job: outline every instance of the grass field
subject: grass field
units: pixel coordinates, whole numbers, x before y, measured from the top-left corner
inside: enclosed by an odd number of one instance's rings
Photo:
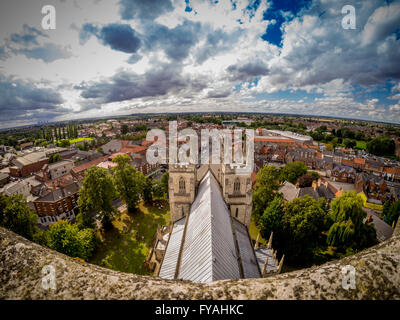
[[[85,141],[91,141],[94,139],[92,138],[88,138],[90,137],[86,138],[79,137],[81,138],[70,139],[69,142],[72,143],[80,142]]]
[[[143,202],[139,204],[137,211],[132,213],[123,212],[113,221],[114,229],[103,234],[99,233],[101,241],[92,258],[89,262],[95,264],[118,271],[126,272],[144,275],[149,274],[144,267],[146,255],[158,225],[167,225],[169,222],[169,208],[167,200],[159,200],[153,205],[145,205]],[[159,208],[159,204],[163,205],[163,208]]]
[[[356,147],[362,149],[366,150],[364,149],[366,149],[366,142],[364,141],[357,141]]]

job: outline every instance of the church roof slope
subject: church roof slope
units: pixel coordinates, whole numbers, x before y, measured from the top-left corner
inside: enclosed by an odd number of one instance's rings
[[[174,223],[168,242],[168,244],[162,265],[160,269],[159,276],[165,279],[174,279],[181,243],[186,220],[186,216]]]
[[[230,214],[221,193],[218,183],[209,170],[200,184],[197,196],[191,207],[187,228],[182,251],[178,277],[179,279],[190,280],[197,282],[208,282],[223,279],[237,279],[241,278],[237,254],[232,229],[232,224]]]

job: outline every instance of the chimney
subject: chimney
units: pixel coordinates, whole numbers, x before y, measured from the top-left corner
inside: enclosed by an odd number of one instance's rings
[[[313,188],[315,192],[317,188],[317,183],[314,179],[312,183],[312,188]]]

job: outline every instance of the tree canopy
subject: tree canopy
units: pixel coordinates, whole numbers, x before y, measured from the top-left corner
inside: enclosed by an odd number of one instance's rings
[[[296,161],[294,162],[288,163],[282,168],[281,168],[279,176],[279,180],[283,182],[284,181],[288,181],[294,184],[300,176],[301,176],[307,173],[307,166],[301,161]]]
[[[133,211],[136,207],[140,200],[140,195],[143,188],[144,178],[142,173],[137,171],[130,163],[130,157],[125,154],[123,155],[119,155],[114,158],[113,162],[117,163],[117,166],[113,168],[113,182],[118,193],[121,198],[127,205],[129,211]]]
[[[94,233],[92,229],[87,229],[79,230],[78,225],[70,225],[66,220],[61,220],[56,223],[51,225],[48,232],[48,243],[50,248],[67,255],[73,257],[78,257],[86,260],[90,258],[92,254],[95,247],[96,240]]]
[[[13,195],[8,197],[0,193],[0,225],[15,232],[16,233],[30,240],[33,240],[34,236],[39,230],[37,226],[38,219],[36,214],[28,205],[25,198],[21,195]]]
[[[111,227],[110,224],[114,215],[113,200],[116,195],[112,177],[106,169],[97,167],[92,167],[86,171],[83,181],[83,186],[80,191],[79,206],[90,212],[95,210],[99,214],[104,227]]]
[[[380,156],[390,155],[394,155],[395,148],[395,144],[394,140],[390,139],[390,137],[382,136],[380,136],[376,138],[367,143],[367,144],[366,148],[369,153]]]
[[[272,165],[267,165],[260,169],[257,175],[257,183],[255,189],[253,193],[253,215],[257,224],[259,220],[265,209],[274,198],[275,196],[275,192],[279,187],[278,179],[279,173],[278,169]]]
[[[354,192],[346,191],[341,196],[334,199],[331,203],[331,209],[330,216],[333,222],[333,223],[329,230],[327,240],[328,245],[335,247],[340,251],[344,252],[349,248],[353,250],[360,250],[370,246],[376,243],[376,231],[373,225],[367,224],[363,222],[367,215],[362,208],[362,199]]]

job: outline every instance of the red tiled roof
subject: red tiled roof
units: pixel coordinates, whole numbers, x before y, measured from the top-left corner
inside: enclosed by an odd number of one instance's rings
[[[361,158],[354,158],[354,163],[357,164],[363,164],[364,166],[365,162],[365,159]]]
[[[104,156],[86,163],[73,168],[72,169],[73,172],[75,173],[79,173],[86,170],[91,167],[93,166],[97,166],[99,163],[108,159],[108,156]]]
[[[270,137],[255,137],[254,140],[256,142],[266,142],[283,143],[295,143],[295,141],[291,139],[285,139]]]
[[[389,167],[384,167],[384,172],[391,173],[389,174],[394,174],[395,172],[395,168]]]

